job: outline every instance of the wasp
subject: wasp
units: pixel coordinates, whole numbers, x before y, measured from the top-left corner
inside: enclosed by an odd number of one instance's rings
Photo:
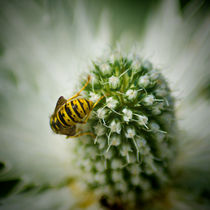
[[[72,137],[77,137],[85,135],[89,135],[94,136],[94,134],[90,132],[86,132],[82,133],[80,132],[81,130],[76,128],[77,123],[78,124],[83,124],[87,123],[89,117],[91,112],[94,108],[104,96],[100,97],[95,103],[87,99],[83,98],[77,98],[81,95],[80,94],[86,87],[90,81],[90,76],[88,76],[88,79],[86,83],[82,88],[82,89],[69,99],[65,99],[63,96],[59,97],[59,98],[56,104],[54,112],[51,116],[50,119],[50,126],[53,131],[57,134],[67,135],[66,136],[67,138]]]

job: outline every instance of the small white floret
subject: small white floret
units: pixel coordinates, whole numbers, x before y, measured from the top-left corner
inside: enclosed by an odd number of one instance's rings
[[[131,67],[135,70],[138,70],[140,68],[141,64],[140,60],[139,59],[135,59],[132,63]]]
[[[155,122],[151,122],[150,125],[151,130],[155,132],[159,131],[160,130],[160,126]]]
[[[150,61],[146,60],[143,62],[143,67],[146,69],[152,69],[152,63]]]
[[[111,159],[113,155],[113,153],[110,149],[109,151],[104,153],[105,160],[106,159]]]
[[[158,70],[154,69],[152,69],[150,73],[148,74],[150,74],[150,78],[153,80],[159,79],[158,78],[160,74]]]
[[[142,155],[144,155],[144,156],[149,154],[150,152],[150,147],[149,147],[146,145],[145,147],[141,147],[139,150]]]
[[[121,181],[123,178],[123,176],[121,171],[116,171],[116,170],[112,172],[112,179],[114,182]]]
[[[125,157],[126,157],[128,163],[130,163],[130,159],[129,152],[132,152],[132,150],[130,146],[131,145],[123,145],[123,146],[120,151],[120,154]]]
[[[128,145],[123,145],[120,151],[121,155],[125,157],[126,155],[127,157],[128,153],[132,151],[131,147]]]
[[[163,97],[167,95],[167,93],[166,89],[160,89],[160,88],[155,91],[155,92],[157,96],[162,97]]]
[[[147,96],[143,99],[143,100],[145,104],[150,106],[151,105],[154,103],[155,99],[153,95],[149,95]]]
[[[120,122],[115,122],[117,121],[113,120],[110,125],[109,128],[110,126],[111,132],[115,132],[119,134],[120,134],[121,130],[121,127]]]
[[[121,111],[124,113],[123,118],[125,122],[129,122],[132,118],[132,114],[133,114],[131,110],[125,108]]]
[[[157,168],[154,162],[152,157],[148,155],[146,157],[145,155],[144,161],[146,166],[145,171],[147,174],[151,174],[157,171]]]
[[[153,106],[152,112],[154,115],[158,115],[161,114],[161,109],[159,107],[155,106],[154,108]]]
[[[146,125],[148,122],[148,117],[147,117],[144,115],[137,115],[138,119],[138,124],[141,125],[147,126]]]
[[[99,137],[97,140],[97,141],[99,145],[99,149],[103,149],[105,147],[106,143],[106,139],[103,137]]]
[[[106,179],[105,175],[102,173],[103,174],[98,173],[94,175],[96,176],[94,177],[95,181],[101,184],[104,184]]]
[[[88,172],[92,170],[92,166],[91,161],[86,159],[87,160],[83,160],[83,162],[82,166],[84,167],[85,171],[89,171]]]
[[[124,182],[120,182],[115,185],[116,189],[120,191],[121,192],[126,193],[128,189],[126,188],[128,188],[126,183]]]
[[[155,135],[158,142],[162,142],[164,139],[165,138],[165,134],[163,133],[157,132],[159,133],[155,133],[157,134]]]
[[[147,146],[146,145],[146,141],[143,137],[139,136],[136,140],[136,142],[139,148]]]
[[[111,163],[112,170],[113,169],[118,169],[122,167],[122,165],[121,161],[117,159],[113,159]]]
[[[166,86],[163,82],[160,86],[161,87],[158,87],[155,91],[156,95],[160,97],[165,97],[167,95],[167,91]]]
[[[117,106],[118,102],[117,100],[116,100],[112,97],[108,97],[106,100],[106,104],[108,108],[113,109]]]
[[[132,153],[130,153],[129,156],[129,163],[134,163],[138,160],[136,160],[136,155],[135,155]]]
[[[130,89],[126,92],[126,95],[129,100],[133,100],[137,97],[137,93],[138,93],[136,90]]]
[[[105,74],[109,74],[111,69],[110,70],[110,66],[106,63],[104,63],[100,65],[100,67],[101,71]]]
[[[142,171],[141,170],[138,164],[133,164],[130,166],[130,170],[129,170],[132,175],[140,175],[138,174]]]
[[[95,102],[101,97],[93,92],[90,92],[90,95],[89,100],[93,101],[94,102]]]
[[[116,55],[112,54],[110,56],[110,63],[114,64],[115,60],[115,56]]]
[[[114,135],[116,136],[112,136],[110,140],[111,140],[111,145],[116,146],[120,145],[121,141],[121,140],[120,136],[118,136]]]
[[[148,75],[145,75],[140,77],[138,82],[139,86],[143,87],[147,87],[148,86],[150,82],[149,77]]]
[[[92,159],[96,159],[96,158],[98,154],[98,153],[95,147],[89,147],[85,149],[87,150],[86,151]]]
[[[98,124],[94,127],[95,133],[98,135],[96,136],[100,136],[104,135],[106,130],[105,127],[100,124]]]
[[[140,177],[138,176],[132,176],[131,178],[131,182],[134,186],[138,186],[140,183]]]
[[[97,111],[97,115],[99,119],[104,119],[106,115],[107,111],[105,108],[99,108]]]
[[[104,166],[101,162],[97,162],[95,165],[95,166],[97,170],[97,171],[102,172],[106,169],[105,168]]]
[[[127,129],[125,134],[126,138],[134,138],[134,137],[136,134],[135,129],[131,128],[129,128]]]
[[[111,76],[109,79],[109,83],[111,88],[115,89],[119,87],[120,83],[120,79],[119,78],[115,76]]]

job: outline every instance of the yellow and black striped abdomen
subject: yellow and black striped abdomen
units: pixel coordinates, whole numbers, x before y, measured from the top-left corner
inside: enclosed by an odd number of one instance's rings
[[[78,99],[76,99],[68,102],[66,103],[62,106],[61,107],[57,113],[57,118],[61,124],[65,127],[67,127],[71,125],[74,125],[83,121],[83,120],[91,110],[93,105],[92,101],[82,98]]]

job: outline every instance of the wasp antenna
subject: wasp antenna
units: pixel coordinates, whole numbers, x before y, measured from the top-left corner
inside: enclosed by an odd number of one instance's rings
[[[88,75],[88,83],[91,79],[91,75]]]

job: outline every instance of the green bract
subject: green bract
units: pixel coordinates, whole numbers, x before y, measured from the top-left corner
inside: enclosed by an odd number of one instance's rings
[[[121,203],[132,204],[151,198],[153,194],[167,185],[170,172],[170,166],[171,162],[174,158],[176,150],[175,134],[176,130],[176,125],[174,113],[174,104],[173,99],[170,94],[170,90],[164,78],[158,69],[153,66],[149,61],[143,60],[136,56],[128,57],[112,55],[109,59],[98,62],[94,62],[90,72],[92,79],[85,90],[85,97],[94,102],[101,96],[105,96],[93,110],[91,117],[88,121],[86,129],[94,133],[96,137],[95,139],[88,136],[81,137],[75,141],[75,149],[76,153],[75,158],[76,164],[80,169],[80,174],[87,187],[93,190],[99,195],[105,197],[109,203],[120,201]],[[83,81],[81,85],[87,81]]]

